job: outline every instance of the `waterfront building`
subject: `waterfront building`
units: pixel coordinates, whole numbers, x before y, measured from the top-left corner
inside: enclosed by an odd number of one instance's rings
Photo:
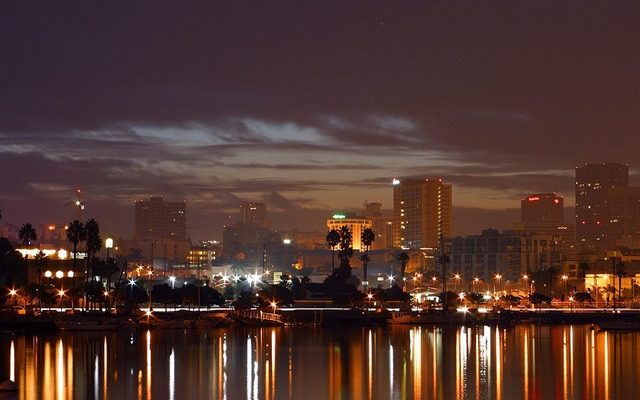
[[[405,249],[438,248],[442,239],[451,236],[452,188],[450,184],[445,184],[441,178],[428,178],[424,179],[408,179],[402,180],[394,179],[393,184],[393,246]]]
[[[451,240],[451,247],[450,258],[451,262],[450,271],[460,274],[467,282],[476,277],[490,283],[499,274],[504,282],[509,281],[514,282],[519,280],[523,274],[543,268],[548,268],[555,265],[554,260],[558,259],[553,242],[553,236],[549,235],[518,231],[500,231],[493,229],[487,229],[482,231],[481,235],[472,235],[461,237],[456,237]]]

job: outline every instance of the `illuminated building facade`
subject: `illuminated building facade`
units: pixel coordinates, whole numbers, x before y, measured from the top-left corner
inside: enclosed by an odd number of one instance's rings
[[[343,226],[347,226],[352,234],[352,246],[354,250],[364,250],[364,246],[362,245],[361,238],[362,232],[366,229],[372,229],[372,219],[365,217],[351,216],[347,214],[335,214],[333,217],[327,220],[327,226],[328,230],[334,230],[339,231]]]
[[[414,179],[400,180],[394,179],[393,184],[393,246],[407,249],[416,248],[435,248],[440,247],[440,240],[451,236],[452,186],[443,182],[441,178],[428,178],[426,179]]]

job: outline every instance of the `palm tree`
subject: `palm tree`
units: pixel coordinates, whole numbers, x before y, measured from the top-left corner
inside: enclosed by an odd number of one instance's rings
[[[37,239],[37,236],[35,230],[31,224],[27,223],[22,225],[19,231],[19,238],[23,245],[26,247],[31,245],[31,242]]]
[[[405,252],[403,251],[396,256],[396,259],[400,261],[401,263],[401,269],[400,280],[402,289],[404,290],[404,280],[406,267],[408,263],[409,259],[409,255]]]
[[[84,225],[78,220],[73,220],[67,227],[67,240],[73,244],[73,258],[72,269],[73,273],[72,282],[72,288],[76,289],[75,288],[75,280],[77,260],[77,252],[78,244],[83,241],[87,240],[87,233]]]
[[[328,245],[332,251],[332,273],[334,272],[335,268],[335,248],[340,242],[340,234],[337,230],[333,229],[328,232],[328,233],[326,237],[326,241]]]
[[[350,270],[350,259],[353,254],[352,241],[352,235],[351,231],[348,226],[344,225],[339,229],[340,238],[338,255],[340,260],[340,268],[345,268]]]
[[[92,262],[96,254],[100,249],[102,245],[102,240],[100,236],[99,228],[99,224],[92,218],[86,222],[85,227],[86,232],[87,262],[88,266],[92,265]],[[88,280],[88,273],[87,278]]]
[[[44,252],[41,250],[36,254],[35,259],[35,261],[36,271],[38,275],[38,286],[42,285],[41,284],[41,279],[43,270],[46,268],[47,260],[48,262],[47,257]]]
[[[370,259],[368,254],[370,247],[375,240],[375,233],[369,228],[365,228],[361,235],[361,242],[363,246],[364,244],[365,249],[365,253],[361,257],[363,264],[363,284],[368,285],[368,280],[367,269],[368,263]]]

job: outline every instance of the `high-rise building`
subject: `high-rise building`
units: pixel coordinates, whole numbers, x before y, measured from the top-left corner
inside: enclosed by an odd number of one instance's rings
[[[267,209],[264,203],[258,203],[248,202],[240,205],[240,214],[241,220],[239,221],[243,224],[253,224],[259,227],[265,228],[269,227],[267,216]]]
[[[524,224],[561,224],[564,222],[563,209],[563,198],[553,193],[540,193],[530,195],[521,200],[521,222]]]
[[[409,248],[435,248],[440,247],[441,238],[451,237],[452,187],[440,178],[428,178],[426,179],[412,179],[400,180],[394,179],[393,184],[394,219],[393,217],[394,247]]]
[[[617,163],[602,163],[600,164],[587,164],[581,167],[576,167],[575,174],[576,181],[575,185],[576,213],[576,237],[582,248],[586,250],[601,252],[614,247],[620,231],[630,230],[626,228],[621,229],[619,225],[627,223],[625,216],[619,214],[621,207],[613,207],[613,203],[620,203],[613,198],[628,197],[622,194],[629,186],[629,166]]]
[[[169,202],[158,196],[152,196],[148,199],[135,201],[135,226],[134,237],[135,245],[142,250],[145,259],[150,260],[153,266],[160,269],[166,273],[170,267],[185,265],[189,246],[186,230],[186,201]]]
[[[171,202],[165,201],[163,197],[157,196],[152,196],[147,200],[140,200],[135,202],[135,240],[156,239],[170,239],[181,240],[186,239],[186,201],[181,201]]]

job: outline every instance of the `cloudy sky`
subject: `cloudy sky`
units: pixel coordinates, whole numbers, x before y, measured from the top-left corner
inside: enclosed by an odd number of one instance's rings
[[[0,3],[0,206],[6,223],[68,222],[75,214],[71,205],[76,187],[82,188],[88,216],[96,217],[107,232],[131,236],[134,200],[154,195],[187,200],[189,225],[193,238],[220,238],[223,224],[235,218],[240,201],[265,201],[277,228],[324,229],[322,218],[333,210],[360,209],[364,201],[380,200],[390,209],[392,177],[439,175],[454,185],[454,234],[473,233],[487,226],[507,227],[518,218],[519,199],[531,192],[554,191],[566,196],[565,204],[573,205],[573,167],[589,162],[616,161],[629,163],[636,184],[640,163],[640,5],[635,1],[598,2],[490,1],[382,1],[174,2],[170,6],[153,2],[14,2]]]

